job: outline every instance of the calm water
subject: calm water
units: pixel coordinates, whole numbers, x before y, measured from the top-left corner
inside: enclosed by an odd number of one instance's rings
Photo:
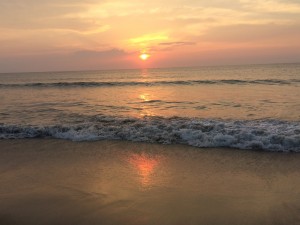
[[[52,137],[76,140],[121,139],[129,140],[164,143],[180,143],[203,147],[230,147],[244,149],[256,149],[288,151],[300,151],[300,64],[279,64],[273,65],[232,66],[216,67],[104,71],[27,73],[0,74],[0,138]]]

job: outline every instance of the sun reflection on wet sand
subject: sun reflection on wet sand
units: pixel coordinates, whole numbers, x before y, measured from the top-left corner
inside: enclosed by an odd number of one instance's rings
[[[129,157],[129,161],[131,165],[133,165],[137,172],[140,178],[140,182],[143,188],[154,186],[155,182],[154,175],[157,168],[160,163],[161,159],[161,157],[157,156],[151,156],[147,154],[143,153],[144,154],[133,154]]]

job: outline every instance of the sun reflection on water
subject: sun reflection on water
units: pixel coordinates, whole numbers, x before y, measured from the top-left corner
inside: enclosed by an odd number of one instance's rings
[[[147,87],[141,87],[137,89],[138,95],[134,98],[138,97],[139,101],[139,108],[141,109],[139,114],[140,114],[141,117],[150,116],[156,116],[155,109],[158,106],[154,106],[152,101],[157,99],[158,98],[159,100],[159,94],[156,94],[158,93],[152,91]],[[150,73],[149,73],[148,69],[142,69],[140,75],[140,81],[146,83],[151,81]]]
[[[151,100],[150,97],[151,96],[147,93],[142,93],[144,94],[140,94],[139,97],[140,99],[147,102]]]
[[[151,101],[153,100],[153,96],[148,93],[143,93],[139,95],[139,99],[142,100],[140,107],[142,109],[140,113],[141,118],[142,117],[149,116],[155,116],[155,113],[153,111],[153,105],[150,105]]]
[[[148,78],[149,76],[149,74],[148,69],[145,68],[141,70],[141,77],[144,78]]]

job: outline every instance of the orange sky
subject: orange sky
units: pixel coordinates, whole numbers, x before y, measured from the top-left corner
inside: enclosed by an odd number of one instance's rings
[[[153,0],[149,1],[133,0],[43,0],[5,0],[0,2],[0,72],[66,70],[112,69],[152,67],[193,66],[235,64],[294,62],[300,62],[300,0],[294,0],[184,0]],[[151,54],[150,58],[143,62],[138,56],[143,52]]]

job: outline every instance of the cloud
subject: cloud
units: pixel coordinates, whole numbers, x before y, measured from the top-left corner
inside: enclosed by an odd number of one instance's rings
[[[101,51],[97,51],[85,50],[77,51],[71,54],[74,56],[80,58],[106,58],[117,57],[127,55],[127,54],[124,50],[118,49],[108,49],[110,50]]]
[[[180,41],[178,42],[167,42],[159,43],[159,45],[168,46],[179,46],[190,45],[194,45],[197,43],[193,42],[186,42]]]
[[[156,45],[151,46],[149,49],[150,49],[150,51],[154,52],[167,51],[171,51],[179,47],[188,46],[192,46],[197,44],[196,42],[180,41],[175,41],[173,42],[165,42],[159,43]]]
[[[199,37],[200,41],[213,42],[220,42],[243,43],[247,42],[254,43],[263,43],[267,42],[270,44],[274,44],[272,40],[276,40],[276,45],[289,44],[293,43],[295,44],[299,43],[300,31],[300,22],[299,24],[289,25],[264,24],[260,25],[254,24],[240,24],[229,26],[225,26],[215,27],[209,30],[208,30],[206,34]]]
[[[92,18],[81,18],[75,15],[88,10],[95,1],[88,1],[68,0],[63,2],[56,0],[52,1],[38,0],[17,0],[12,0],[10,1],[0,2],[0,28],[21,29],[62,29],[79,31],[83,31],[100,28],[104,24]],[[76,16],[69,16],[74,15]]]
[[[140,37],[132,38],[130,40],[131,43],[136,44],[145,44],[153,42],[155,42],[163,40],[167,40],[169,37],[166,35],[162,33],[157,33],[155,34],[147,34]]]
[[[85,50],[62,54],[58,53],[42,54],[28,55],[25,57],[20,56],[8,57],[0,57],[0,64],[1,72],[11,72],[18,71],[22,72],[26,71],[30,72],[35,71],[52,71],[75,70],[86,70],[109,69],[126,68],[127,64],[126,57],[129,54],[120,49],[110,49],[103,51],[93,51]]]
[[[283,12],[292,13],[299,13],[300,11],[300,5],[295,3],[295,1],[289,0],[267,0],[263,1],[259,0],[242,0],[245,9],[251,10],[253,12],[258,12],[263,14],[271,12],[274,13],[285,13]]]

